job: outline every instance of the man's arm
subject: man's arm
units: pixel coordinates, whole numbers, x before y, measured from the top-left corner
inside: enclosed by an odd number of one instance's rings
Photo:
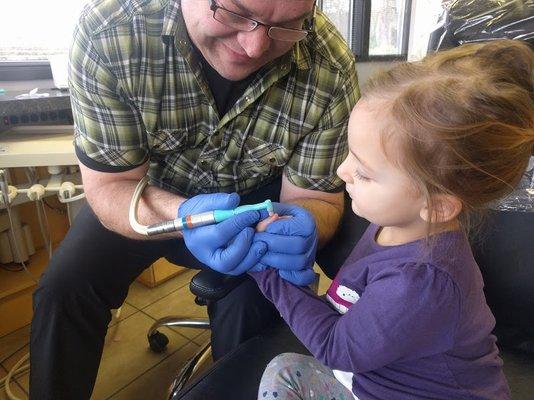
[[[300,188],[289,181],[285,175],[282,176],[282,186],[280,196],[280,202],[296,204],[305,208],[312,213],[315,219],[319,238],[319,248],[323,247],[333,236],[337,228],[342,216],[344,204],[343,192],[335,193],[330,193]]]
[[[152,237],[140,235],[131,228],[128,217],[129,206],[136,186],[148,170],[148,162],[140,166],[125,172],[110,173],[95,171],[79,163],[87,200],[95,213],[105,227],[124,236],[134,239],[148,239]],[[153,186],[146,186],[138,206],[138,221],[143,225],[148,225],[176,218],[178,207],[187,199]],[[165,235],[159,235],[154,238],[161,240],[166,237],[179,237],[181,233],[174,233]]]

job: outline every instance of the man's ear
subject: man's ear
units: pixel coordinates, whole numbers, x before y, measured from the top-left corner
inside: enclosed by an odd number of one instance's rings
[[[462,202],[457,197],[446,194],[438,194],[432,196],[432,211],[426,204],[420,211],[420,216],[424,221],[432,223],[445,223],[451,221],[458,216],[462,209]]]

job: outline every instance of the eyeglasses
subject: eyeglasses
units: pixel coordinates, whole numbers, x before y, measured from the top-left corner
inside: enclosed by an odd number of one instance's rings
[[[231,28],[245,32],[250,32],[254,30],[259,26],[265,26],[267,29],[267,34],[271,39],[289,42],[295,42],[303,40],[313,29],[313,22],[315,18],[316,10],[316,6],[314,5],[313,17],[309,20],[306,20],[307,24],[306,29],[294,29],[276,26],[270,26],[250,18],[238,14],[228,10],[218,5],[215,0],[209,0],[210,8],[213,12],[213,18],[219,22]]]

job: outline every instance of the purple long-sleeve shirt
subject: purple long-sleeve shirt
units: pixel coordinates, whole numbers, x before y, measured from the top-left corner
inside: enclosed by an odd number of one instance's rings
[[[328,292],[326,301],[307,289],[295,286],[280,278],[274,269],[250,273],[266,297],[273,302],[294,333],[318,360],[334,370],[336,377],[350,388],[360,400],[377,399],[484,399],[507,400],[510,396],[492,331],[495,321],[485,301],[482,278],[465,235],[460,232],[448,232],[437,235],[430,254],[421,252],[425,242],[419,241],[397,246],[384,247],[377,244],[375,238],[378,227],[371,224],[337,275]]]

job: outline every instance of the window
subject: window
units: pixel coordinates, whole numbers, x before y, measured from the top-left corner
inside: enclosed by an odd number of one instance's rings
[[[331,20],[343,36],[352,47],[352,5],[350,0],[323,0],[319,2],[319,6]]]
[[[79,14],[83,6],[88,0],[53,0],[49,1],[37,0],[4,0],[1,5],[3,18],[0,24],[0,62],[7,61],[15,62],[28,61],[45,61],[48,55],[66,53],[71,41],[73,29]]]
[[[424,57],[427,53],[430,34],[438,27],[440,14],[443,14],[443,7],[442,0],[417,0],[413,10],[415,18],[410,32],[410,41],[408,59],[410,61],[418,60]]]
[[[319,0],[318,4],[338,28],[360,60],[385,59],[406,59],[408,50],[409,29],[412,0]]]
[[[375,0],[371,2],[371,11],[369,41],[369,56],[398,55],[406,54],[406,50],[403,47],[404,41],[404,35],[408,36],[408,31],[405,27],[405,20],[407,12],[407,0]]]

